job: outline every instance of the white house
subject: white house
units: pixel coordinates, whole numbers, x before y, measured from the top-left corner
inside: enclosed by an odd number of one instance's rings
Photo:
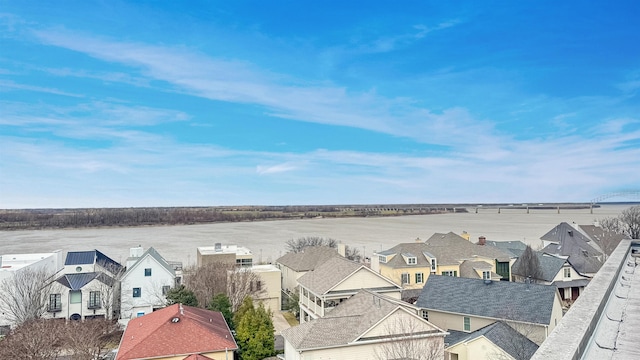
[[[63,253],[59,250],[49,253],[19,254],[4,254],[0,256],[0,282],[9,281],[14,276],[19,276],[20,273],[27,270],[38,270],[42,269],[52,276],[58,272],[63,267]],[[0,334],[8,329],[12,324],[8,316],[4,312],[0,311]]]
[[[118,279],[124,269],[121,265],[98,250],[69,252],[66,257],[62,274],[55,280],[56,286],[52,288],[49,298],[48,312],[49,317],[76,320],[94,318],[111,318],[119,312],[119,284]]]
[[[121,280],[121,319],[129,319],[147,314],[159,308],[165,307],[166,303],[166,295],[169,290],[176,285],[176,272],[172,266],[152,247],[144,252],[142,247],[130,248],[130,256],[127,262],[127,269]]]

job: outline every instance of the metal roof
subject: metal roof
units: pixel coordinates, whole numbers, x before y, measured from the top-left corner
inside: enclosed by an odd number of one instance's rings
[[[96,256],[96,250],[90,251],[68,252],[65,261],[65,265],[74,265],[93,264],[95,260]]]

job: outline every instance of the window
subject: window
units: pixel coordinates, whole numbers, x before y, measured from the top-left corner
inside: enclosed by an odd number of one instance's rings
[[[262,286],[261,281],[257,280],[259,281],[256,281],[256,291],[260,291],[262,290]]]
[[[401,276],[401,281],[403,285],[406,284],[410,284],[410,274],[406,273],[402,273]]]
[[[431,259],[431,271],[434,272],[436,271],[437,266],[437,262],[435,258]]]
[[[428,311],[426,310],[422,310],[422,318],[428,321],[429,320]]]
[[[150,268],[146,268],[144,269],[145,275],[145,277],[147,277],[151,276],[152,272],[152,269]]]
[[[138,288],[133,288],[133,296],[134,298],[139,297],[141,297],[141,288],[137,287]]]
[[[489,271],[483,271],[483,280],[491,280],[491,272]]]
[[[386,263],[386,256],[382,255],[379,255],[378,258],[379,258],[379,262],[382,263]]]
[[[170,286],[168,285],[164,285],[166,286],[162,286],[162,294],[166,296],[170,289]]]
[[[457,271],[442,271],[441,274],[443,276],[448,276],[457,277]]]
[[[137,312],[137,315],[135,316],[140,317],[142,316],[146,313],[143,312]]]
[[[415,265],[417,262],[417,258],[415,257],[408,257],[407,260],[407,264],[411,265]]]
[[[60,311],[61,309],[61,294],[50,294],[49,306],[49,310],[52,311]]]
[[[70,291],[69,296],[69,302],[70,304],[74,304],[81,303],[82,301],[82,295],[81,291]]]
[[[98,291],[91,291],[89,295],[89,302],[88,307],[91,308],[99,308],[101,307],[100,296],[100,292]]]
[[[424,277],[423,273],[416,273],[415,276],[415,283],[419,284],[424,282]]]
[[[464,331],[471,331],[470,328],[471,328],[470,323],[470,318],[468,317],[464,317]]]
[[[564,268],[564,278],[571,278],[571,269],[569,268]]]
[[[251,267],[252,265],[252,258],[246,258],[244,259],[236,259],[236,266],[245,267]]]

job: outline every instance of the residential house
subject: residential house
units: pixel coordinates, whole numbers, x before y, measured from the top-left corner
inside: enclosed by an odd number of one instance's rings
[[[121,265],[98,250],[89,251],[75,251],[67,253],[63,269],[60,276],[55,280],[57,286],[52,289],[49,298],[48,313],[50,317],[76,320],[94,318],[106,318],[110,319],[118,316],[120,295],[119,279],[124,269]]]
[[[317,266],[323,263],[327,260],[334,257],[340,256],[336,248],[325,246],[311,246],[303,249],[303,251],[296,253],[290,252],[282,256],[276,260],[276,266],[282,271],[282,289],[288,293],[296,291],[298,284],[298,279],[309,271],[313,271]]]
[[[299,289],[300,319],[301,323],[324,316],[342,302],[355,294],[361,289],[369,289],[375,292],[385,294],[394,298],[401,299],[401,287],[362,264],[340,257],[333,257],[298,279]]]
[[[615,249],[622,240],[629,239],[628,235],[624,234],[620,234],[612,231],[609,231],[599,226],[597,222],[592,225],[579,225],[579,229],[587,236],[598,245],[598,246],[604,253],[606,259]]]
[[[142,247],[130,248],[130,256],[127,260],[127,268],[121,280],[121,319],[129,319],[147,314],[166,305],[166,295],[169,290],[176,285],[176,270],[152,247],[144,251]]]
[[[538,345],[533,342],[502,321],[497,321],[493,323],[470,333],[461,331],[449,330],[450,335],[445,338],[445,349],[449,360],[484,360],[488,359],[511,360],[521,360],[530,359],[538,348]]]
[[[503,279],[508,281],[510,277],[511,266],[516,259],[512,254],[491,246],[487,246],[482,242],[475,244],[452,232],[446,234],[436,233],[423,243],[419,238],[413,243],[405,243],[399,244],[390,249],[375,253],[371,262],[371,268],[406,289],[420,289],[431,274],[486,279]]]
[[[63,253],[59,250],[48,253],[20,254],[4,254],[0,256],[0,283],[7,281],[11,281],[13,277],[16,282],[24,281],[23,278],[28,276],[33,273],[43,271],[45,276],[53,276],[61,270],[63,266]],[[0,312],[0,335],[5,334],[14,323],[4,312]]]
[[[586,277],[591,277],[596,274],[604,262],[604,254],[596,242],[592,240],[577,227],[564,222],[562,222],[551,230],[541,238],[544,247],[541,252],[565,257],[576,271]]]
[[[254,301],[261,302],[263,303],[265,307],[275,313],[281,310],[282,297],[281,284],[281,272],[279,268],[271,264],[265,265],[255,265],[251,267],[251,271],[258,275],[259,278],[254,285],[256,291]]]
[[[234,358],[234,354],[238,347],[222,313],[178,304],[170,306],[131,320],[126,328],[121,340],[116,360],[151,359],[165,360],[200,359],[229,360]]]
[[[557,255],[547,254],[540,251],[534,253],[538,259],[538,262],[540,266],[541,274],[540,278],[532,278],[531,280],[537,283],[544,284],[553,284],[558,288],[561,299],[568,302],[575,301],[589,283],[591,277],[585,276],[581,274],[568,262],[566,258]],[[520,258],[512,266],[513,280],[519,282],[524,282],[528,280],[525,274],[525,266]]]
[[[332,312],[323,317],[306,322],[282,332],[285,342],[284,360],[318,359],[348,359],[352,360],[387,359],[426,359],[435,360],[444,359],[444,337],[448,333],[417,315],[416,309],[411,305],[372,291],[363,289],[337,306]]]
[[[226,263],[232,265],[234,264],[240,267],[251,267],[253,264],[253,254],[248,248],[235,245],[223,245],[220,243],[215,243],[213,247],[197,247],[197,267],[212,263]]]
[[[415,305],[423,309],[425,318],[434,324],[446,330],[454,330],[468,332],[472,332],[498,321],[504,321],[537,344],[542,343],[555,327],[562,317],[562,308],[561,299],[555,286],[549,285],[509,282],[431,275],[427,281]]]
[[[528,245],[521,241],[492,241],[486,240],[486,246],[491,246],[496,247],[506,253],[511,254],[512,257],[519,257],[525,250]]]

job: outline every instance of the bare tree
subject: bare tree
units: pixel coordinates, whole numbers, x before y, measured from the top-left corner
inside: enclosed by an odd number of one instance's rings
[[[4,313],[8,321],[17,324],[21,324],[28,321],[41,318],[47,311],[47,307],[49,302],[49,296],[58,284],[53,281],[53,274],[45,268],[37,268],[27,267],[11,273],[9,277],[5,278],[0,285],[0,311]]]
[[[539,260],[537,255],[531,247],[528,244],[524,251],[520,256],[518,260],[518,265],[517,269],[514,269],[514,273],[516,270],[518,275],[526,279],[530,279],[534,282],[543,278],[543,273],[540,265]]]
[[[241,304],[245,297],[258,295],[263,289],[263,285],[259,275],[254,272],[249,268],[239,268],[232,264],[220,262],[216,262],[206,264],[202,266],[184,270],[186,288],[194,292],[200,306],[205,307],[215,295],[222,293],[226,294],[231,302],[233,311],[235,311]]]
[[[227,295],[231,303],[232,311],[235,312],[242,304],[245,298],[250,297],[259,301],[260,296],[265,290],[260,276],[249,268],[238,268],[233,270],[229,271],[228,275],[227,290]]]
[[[353,261],[359,262],[363,259],[358,248],[354,247],[350,247],[345,245],[345,258],[346,258]]]
[[[387,335],[381,337],[382,343],[375,349],[375,358],[379,360],[398,359],[425,360],[439,360],[444,359],[444,336],[433,336],[433,333],[426,332],[420,328],[418,321],[402,321],[402,319],[396,319],[385,326],[384,331]]]
[[[617,233],[626,235],[633,239],[637,239],[640,238],[640,206],[633,206],[622,211],[618,217],[612,217],[600,219],[598,221],[600,225],[603,229]]]
[[[61,330],[65,325],[65,321],[37,319],[25,322],[13,329],[4,339],[0,340],[0,358],[5,359],[20,359],[43,360],[57,359],[62,351],[62,347],[64,340],[64,331]]]
[[[307,237],[303,237],[296,239],[292,239],[288,240],[285,244],[285,248],[287,252],[291,252],[296,253],[301,252],[305,247],[314,246],[326,246],[334,248],[338,246],[338,241],[332,238],[327,238],[315,236],[311,236]]]
[[[122,331],[116,321],[96,319],[91,320],[67,322],[64,328],[64,345],[66,352],[71,354],[74,360],[96,359],[112,344],[117,343],[122,335]]]

